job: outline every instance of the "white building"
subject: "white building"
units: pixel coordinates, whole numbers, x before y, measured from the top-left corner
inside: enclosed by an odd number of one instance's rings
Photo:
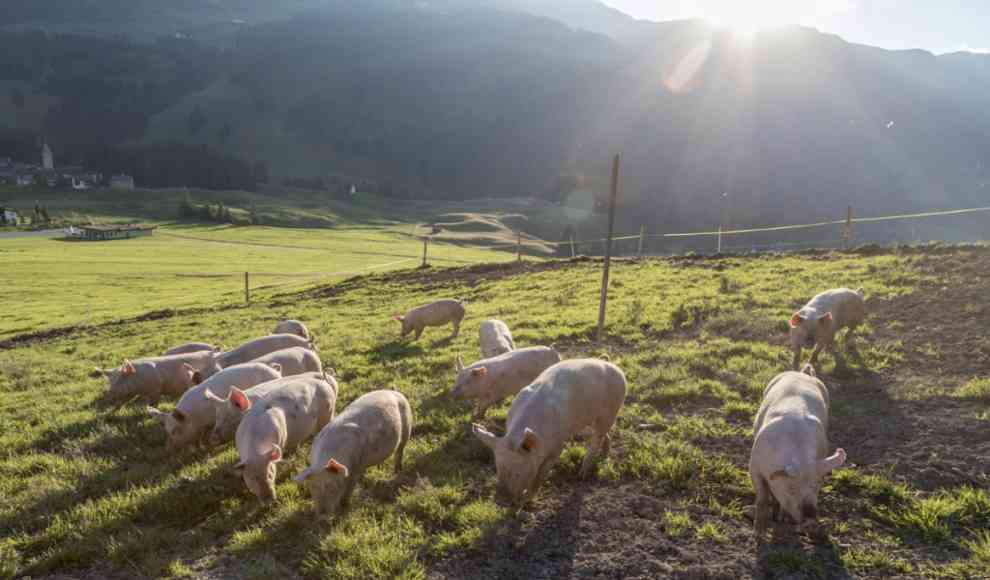
[[[3,223],[8,224],[17,224],[19,217],[16,211],[12,210],[13,209],[3,208],[2,213]]]
[[[135,187],[135,183],[133,177],[125,174],[113,175],[110,181],[110,188],[118,190],[133,190]]]

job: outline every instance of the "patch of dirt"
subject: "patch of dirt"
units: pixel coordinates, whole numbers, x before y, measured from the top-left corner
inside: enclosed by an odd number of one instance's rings
[[[548,489],[542,494],[533,512],[501,523],[490,529],[481,543],[475,550],[431,567],[428,577],[435,580],[524,578],[532,579],[590,578],[654,579],[659,578],[700,579],[733,579],[753,576],[757,571],[755,543],[744,529],[749,527],[749,522],[739,522],[736,529],[728,530],[730,539],[724,543],[700,541],[692,537],[693,530],[685,531],[685,537],[671,538],[665,527],[663,515],[666,509],[677,510],[672,501],[653,498],[641,484],[606,485],[600,482],[569,482],[566,489]],[[704,518],[703,510],[690,516],[696,525]]]

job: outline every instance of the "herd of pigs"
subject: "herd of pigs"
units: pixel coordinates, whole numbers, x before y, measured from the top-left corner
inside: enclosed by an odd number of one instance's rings
[[[393,457],[396,473],[402,469],[403,451],[412,433],[412,409],[402,392],[381,389],[360,396],[335,417],[339,386],[333,370],[324,369],[307,327],[299,321],[285,320],[272,333],[229,350],[198,342],[175,347],[162,356],[125,362],[116,370],[96,369],[108,378],[110,396],[124,403],[142,396],[152,406],[164,395],[181,397],[170,414],[149,406],[148,410],[165,428],[168,449],[175,450],[207,440],[214,446],[234,441],[240,460],[235,467],[250,491],[263,501],[275,500],[276,465],[285,453],[315,435],[309,465],[293,478],[308,487],[317,513],[336,513],[346,504],[364,471]],[[481,421],[490,406],[514,396],[507,418],[505,435],[500,438],[474,422],[472,433],[494,453],[499,493],[521,506],[537,492],[568,441],[589,427],[593,433],[580,471],[583,477],[609,452],[611,430],[624,403],[628,383],[622,371],[606,359],[563,360],[553,346],[516,347],[508,327],[499,320],[483,321],[478,335],[482,359],[466,367],[458,355],[453,397],[475,401],[473,421]],[[828,456],[829,391],[813,369],[821,350],[832,350],[839,366],[845,361],[834,345],[837,332],[847,327],[846,349],[866,313],[862,291],[842,288],[820,293],[789,319],[793,369],[770,380],[756,418],[749,469],[756,494],[755,526],[758,537],[764,536],[771,511],[777,520],[785,516],[802,526],[817,519],[817,494],[823,477],[846,461],[842,448]],[[402,324],[402,338],[413,332],[418,340],[425,328],[451,324],[456,337],[466,310],[463,301],[441,300],[393,317]],[[810,362],[799,371],[802,347],[814,347]]]

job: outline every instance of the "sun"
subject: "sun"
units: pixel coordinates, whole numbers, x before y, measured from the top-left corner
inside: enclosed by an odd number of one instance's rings
[[[792,24],[802,23],[806,18],[801,9],[807,3],[791,0],[752,0],[748,1],[730,0],[705,2],[701,10],[701,16],[716,26],[727,28],[742,34],[752,34],[764,30],[778,28]]]

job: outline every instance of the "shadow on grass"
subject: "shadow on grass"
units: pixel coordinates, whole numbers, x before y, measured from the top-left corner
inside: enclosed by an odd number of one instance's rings
[[[393,341],[375,346],[368,354],[368,359],[370,363],[381,364],[391,362],[399,359],[422,355],[425,351],[421,345],[405,341],[406,340],[398,339]]]
[[[845,580],[853,578],[842,561],[839,549],[833,542],[824,537],[817,539],[809,546],[802,545],[794,529],[785,525],[781,527],[773,526],[772,542],[757,548],[756,560],[760,578],[827,578],[831,580]]]

